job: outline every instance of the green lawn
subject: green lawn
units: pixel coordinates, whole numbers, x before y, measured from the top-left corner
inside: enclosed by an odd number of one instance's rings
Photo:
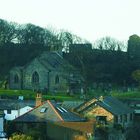
[[[24,99],[35,99],[36,95],[36,93],[30,90],[8,90],[0,89],[0,96],[5,97],[3,96],[7,97],[12,98],[19,96],[24,96]],[[43,94],[43,98],[44,100],[51,99],[55,99],[60,101],[69,100],[77,100],[77,98],[75,97],[64,95],[66,94],[59,93],[56,95],[52,95],[49,93],[50,94],[45,95],[47,94]]]
[[[134,91],[132,92],[122,92],[124,93],[113,92],[111,95],[115,97],[125,99],[130,98],[134,98],[138,99],[139,98],[140,100],[140,91]]]
[[[36,93],[30,90],[8,90],[0,89],[0,96],[3,97],[3,96],[13,98],[19,96],[24,96],[24,99],[32,99],[34,100],[36,96]],[[51,99],[55,99],[60,101],[69,100],[79,100],[79,94],[78,94],[74,96],[69,96],[65,94],[59,93],[55,94],[57,95],[51,95],[50,93],[48,94],[43,94],[43,98],[44,100]],[[132,98],[140,99],[140,91],[130,92],[119,92],[113,91],[111,94],[112,96],[123,99]],[[89,98],[96,97],[101,95],[105,96],[109,94],[103,93],[104,94],[100,93],[99,93],[95,91],[93,92],[95,93],[92,93],[88,94]]]

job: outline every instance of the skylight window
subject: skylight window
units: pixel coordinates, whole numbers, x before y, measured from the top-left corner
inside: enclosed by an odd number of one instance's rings
[[[64,111],[58,107],[57,108],[62,114]]]
[[[61,106],[61,110],[64,110],[62,111],[67,112],[67,110],[62,107]]]
[[[47,111],[47,107],[42,107],[40,111],[40,113],[43,113]]]

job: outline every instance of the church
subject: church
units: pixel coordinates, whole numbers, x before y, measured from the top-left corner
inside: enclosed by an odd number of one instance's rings
[[[81,87],[81,83],[82,79],[78,71],[64,59],[62,54],[56,51],[57,52],[44,52],[40,55],[24,66],[14,67],[10,70],[9,85],[10,89],[29,89],[34,91],[38,91],[38,90],[42,91],[51,92],[77,92],[79,91]]]

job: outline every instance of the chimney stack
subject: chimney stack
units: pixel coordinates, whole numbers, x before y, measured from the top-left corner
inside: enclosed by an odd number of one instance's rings
[[[103,95],[102,97],[101,95],[99,98],[99,101],[103,101],[104,99]]]
[[[38,106],[42,104],[42,94],[41,93],[37,93],[36,98],[36,105],[34,106]]]

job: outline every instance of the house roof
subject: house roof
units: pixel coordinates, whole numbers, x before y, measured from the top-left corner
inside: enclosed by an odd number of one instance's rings
[[[69,110],[75,108],[83,103],[83,101],[64,101],[61,106]]]
[[[115,98],[111,96],[108,96],[104,98],[103,101],[98,101],[97,104],[110,112],[115,115],[119,115],[124,114],[133,113],[134,112],[132,108],[131,110],[127,105],[122,103],[122,102]]]
[[[93,129],[94,127],[93,126],[95,122],[58,122],[54,124],[67,128],[82,132],[89,133],[93,133]]]
[[[65,109],[56,103],[57,102],[47,100],[46,102],[45,102],[41,105],[37,107],[32,110],[21,116],[14,120],[17,122],[45,122],[50,121],[54,122],[69,121],[74,121],[72,122],[80,121],[84,121],[86,120],[77,115]]]
[[[15,110],[26,107],[27,106],[34,107],[35,105],[35,101],[31,100],[18,100],[4,99],[0,99],[0,110],[6,110],[10,109],[11,110]]]
[[[90,110],[94,108],[95,107],[97,107],[94,105],[98,105],[100,106],[111,113],[115,115],[119,115],[124,114],[133,113],[133,110],[131,109],[126,105],[122,103],[122,102],[115,98],[111,96],[107,96],[105,97],[101,100],[100,98],[97,99],[93,102],[91,102],[92,100],[89,101],[84,103],[82,106],[79,106],[79,111],[77,106],[76,111],[77,109],[79,113],[82,113]]]

